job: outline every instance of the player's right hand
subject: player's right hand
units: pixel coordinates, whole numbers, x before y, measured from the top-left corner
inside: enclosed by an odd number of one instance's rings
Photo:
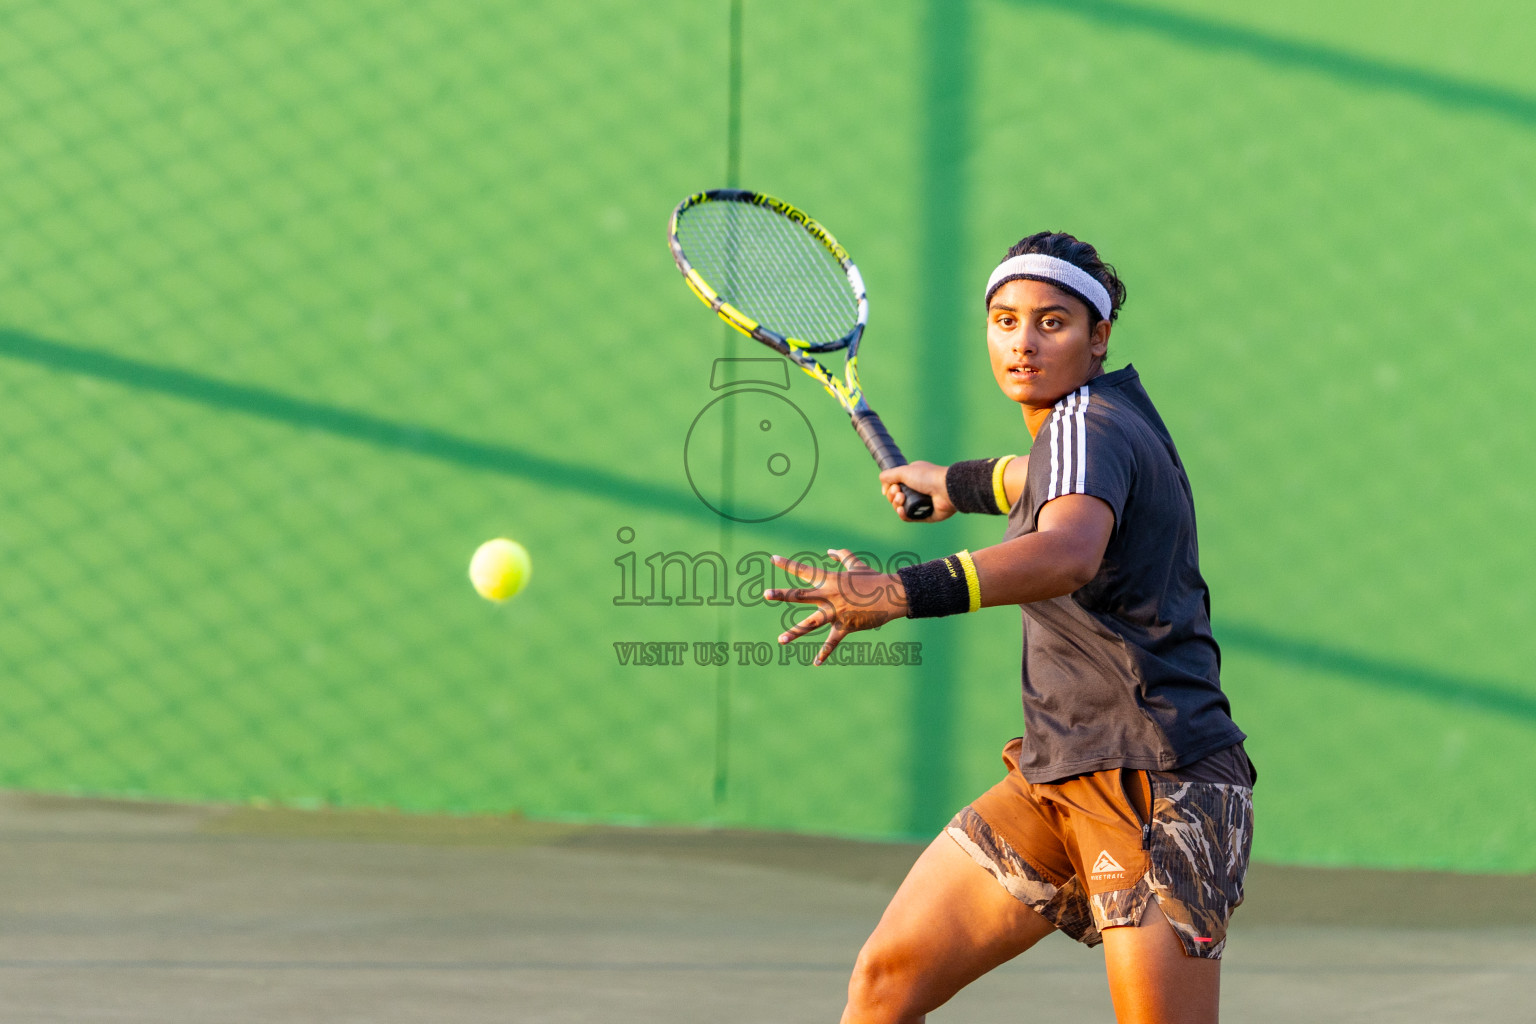
[[[946,480],[947,467],[920,461],[882,471],[879,476],[884,496],[891,502],[899,518],[908,522],[936,522],[946,519],[955,514],[956,510],[947,493]],[[928,495],[932,498],[933,514],[922,521],[907,518],[904,509],[905,502],[901,484]]]

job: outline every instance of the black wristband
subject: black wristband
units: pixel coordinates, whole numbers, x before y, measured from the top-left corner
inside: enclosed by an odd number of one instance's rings
[[[962,461],[951,464],[946,471],[946,488],[951,502],[961,513],[1007,514],[1009,510],[1002,489],[1000,475],[1014,456],[1000,458]]]
[[[979,605],[974,580],[975,571],[967,551],[914,566],[898,568],[897,572],[905,590],[908,608],[907,615],[912,618],[935,617],[964,613],[973,610]]]

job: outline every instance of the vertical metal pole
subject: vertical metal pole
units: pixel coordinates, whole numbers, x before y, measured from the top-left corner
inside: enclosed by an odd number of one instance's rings
[[[727,187],[740,187],[742,78],[742,38],[743,0],[729,0],[726,165],[725,178]],[[732,667],[728,656],[725,663],[717,668],[715,703],[715,748],[713,790],[714,807],[717,813],[723,810],[728,799],[730,734],[731,682]],[[722,451],[722,492],[725,509],[733,509],[735,448],[734,444],[735,422],[733,402],[721,403]],[[732,560],[732,521],[722,515],[719,520],[719,551],[729,567]],[[717,621],[717,640],[729,644],[732,606],[721,606]],[[726,327],[722,355],[729,356],[732,351],[734,332]]]
[[[732,188],[740,187],[742,78],[742,34],[743,0],[731,0],[729,27],[728,98],[726,185]]]
[[[958,355],[967,318],[965,283],[961,275],[965,260],[966,174],[968,119],[972,87],[970,29],[972,5],[965,0],[927,0],[921,36],[926,46],[922,167],[920,184],[922,284],[920,299],[920,369],[913,407],[924,458],[945,461],[957,457],[960,440]],[[953,812],[955,719],[954,682],[963,668],[957,621],[937,620],[927,624],[921,667],[913,671],[908,734],[908,832],[931,835]]]

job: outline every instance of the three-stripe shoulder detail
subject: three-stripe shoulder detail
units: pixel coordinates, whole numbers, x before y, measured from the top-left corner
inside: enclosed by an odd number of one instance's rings
[[[1050,419],[1051,451],[1051,473],[1046,501],[1065,494],[1086,493],[1086,459],[1087,453],[1085,417],[1090,398],[1090,388],[1086,384],[1061,399],[1056,405]]]

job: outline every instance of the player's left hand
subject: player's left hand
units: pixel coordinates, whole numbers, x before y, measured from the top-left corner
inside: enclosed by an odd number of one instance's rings
[[[790,561],[782,556],[773,556],[773,563],[792,575],[812,584],[805,588],[764,591],[764,600],[816,604],[818,610],[779,636],[777,641],[783,645],[826,626],[832,631],[814,660],[815,665],[822,665],[845,636],[854,632],[876,628],[907,613],[904,589],[898,575],[874,572],[847,549],[831,549],[827,553],[837,559],[844,571],[828,572],[818,567]]]

